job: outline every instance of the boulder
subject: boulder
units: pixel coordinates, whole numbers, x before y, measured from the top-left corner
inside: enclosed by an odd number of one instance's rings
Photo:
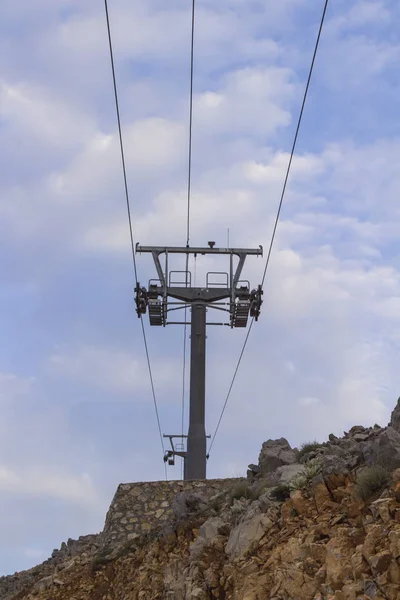
[[[261,472],[261,470],[259,466],[258,465],[250,464],[249,466],[248,464],[247,477],[247,478],[252,480],[253,479],[258,476]]]
[[[263,443],[259,457],[259,466],[263,474],[271,473],[281,466],[292,465],[298,462],[295,453],[288,442],[284,437],[276,440],[269,440]]]
[[[323,475],[329,475],[333,473],[347,473],[348,471],[353,469],[361,463],[363,456],[361,444],[351,440],[338,440],[339,443],[332,444],[328,443],[323,452],[318,457],[321,464]]]
[[[304,472],[304,465],[296,463],[298,464],[285,465],[277,468],[275,472],[270,474],[267,478],[267,483],[272,486],[275,486],[288,483],[296,476]]]
[[[328,454],[323,457],[321,472],[324,476],[328,476],[328,475],[340,473],[340,474],[344,473],[348,473],[349,469],[348,468],[346,459],[333,454]]]
[[[260,467],[257,465],[253,464],[249,464],[247,468],[256,474],[259,474],[261,471]]]
[[[226,525],[222,519],[218,517],[214,517],[207,520],[201,525],[197,539],[192,543],[189,549],[191,558],[196,559],[200,557],[205,547],[211,543],[215,539],[217,535],[224,531]]]
[[[268,491],[258,497],[258,504],[259,506],[261,511],[265,513],[270,508],[276,503],[272,500],[271,500],[269,491]]]
[[[349,435],[353,436],[358,433],[364,433],[366,432],[366,428],[364,426],[358,425],[354,425],[349,431]]]
[[[206,498],[199,492],[193,492],[185,491],[175,495],[172,504],[172,511],[177,521],[179,522],[184,520],[207,507]]]
[[[400,467],[400,433],[390,426],[386,430],[382,430],[380,434],[373,439],[366,442],[359,443],[362,450],[364,460],[369,465],[379,464],[388,468],[393,469]]]
[[[238,557],[243,555],[253,544],[258,542],[273,525],[273,522],[265,515],[260,514],[254,516],[252,519],[244,521],[232,530],[229,537],[225,550],[227,555],[233,557]]]
[[[207,543],[213,539],[216,535],[224,531],[226,524],[222,519],[218,517],[214,517],[207,520],[200,526],[199,531],[199,538],[202,538]]]
[[[391,415],[390,424],[389,422],[389,427],[392,427],[395,431],[400,432],[400,398],[399,398],[396,406],[392,412]]]
[[[33,592],[40,593],[45,591],[53,585],[53,577],[51,576],[46,576],[35,583],[32,589]]]

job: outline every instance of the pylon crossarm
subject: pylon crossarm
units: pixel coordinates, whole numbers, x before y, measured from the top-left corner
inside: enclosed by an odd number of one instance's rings
[[[178,247],[166,246],[162,247],[148,246],[140,246],[138,242],[136,245],[136,253],[150,253],[158,256],[163,253],[174,254],[198,254],[202,255],[211,254],[230,255],[232,254],[240,257],[242,255],[248,255],[263,256],[263,249],[261,245],[257,249],[239,248],[216,248],[210,244],[214,244],[211,241],[207,247]]]
[[[156,249],[149,250],[152,254],[159,280],[160,280],[161,286],[164,290],[166,284],[164,275],[159,258],[160,253],[156,251]],[[136,246],[136,250],[138,251],[138,246]]]

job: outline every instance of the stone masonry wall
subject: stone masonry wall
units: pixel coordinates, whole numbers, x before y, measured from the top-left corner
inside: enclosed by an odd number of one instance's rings
[[[239,479],[221,479],[201,481],[166,481],[120,484],[108,511],[102,536],[104,544],[134,539],[143,533],[148,532],[156,526],[161,525],[172,516],[172,502],[175,495],[180,492],[201,490],[202,494],[207,499],[232,486]]]

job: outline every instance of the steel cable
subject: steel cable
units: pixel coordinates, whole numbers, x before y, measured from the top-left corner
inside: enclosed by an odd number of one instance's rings
[[[116,110],[119,138],[120,150],[123,174],[125,194],[128,218],[131,246],[135,283],[138,284],[138,278],[134,240],[130,204],[126,170],[126,166],[123,141],[117,88],[115,70],[111,31],[109,16],[108,5],[107,0],[104,0],[107,26],[108,37],[114,92]],[[161,427],[152,371],[144,323],[140,314],[141,326],[149,375],[157,423],[163,454],[165,454],[165,450]],[[164,461],[165,478],[167,479],[167,471],[166,464]]]
[[[295,151],[299,132],[302,120],[312,75],[316,58],[329,0],[325,0],[324,6],[319,28],[308,76],[305,90],[292,146],[282,190],[268,252],[262,279],[262,286],[264,283],[270,260],[272,250],[285,194]],[[208,452],[209,455],[216,438],[230,396],[249,338],[254,322],[254,317],[253,317],[243,344],[237,364],[225,400]]]

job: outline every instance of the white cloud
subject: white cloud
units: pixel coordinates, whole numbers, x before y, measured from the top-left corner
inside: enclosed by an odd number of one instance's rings
[[[21,377],[11,373],[0,373],[0,400],[4,400],[11,401],[19,397],[27,395],[31,391],[35,381],[34,377],[27,378]]]
[[[333,30],[337,36],[338,32],[354,29],[358,29],[360,26],[372,24],[376,27],[381,23],[387,23],[390,19],[391,15],[385,0],[361,0],[350,6],[347,11],[340,14],[336,17],[331,19],[327,26],[328,30]]]
[[[139,352],[131,353],[122,351],[117,348],[89,346],[82,345],[74,349],[67,349],[59,350],[50,357],[48,367],[51,372],[56,375],[61,375],[65,378],[80,381],[96,388],[120,394],[129,394],[129,399],[133,393],[136,399],[140,397],[138,392],[149,391],[149,375],[141,346]],[[172,385],[175,379],[174,374],[177,366],[175,358],[153,361],[153,368],[157,374],[157,382],[164,387]],[[138,343],[143,344],[142,340],[138,339]]]
[[[143,378],[148,375],[143,371],[143,366],[138,361],[133,354],[122,352],[115,349],[83,346],[69,353],[57,353],[50,357],[50,366],[54,371],[70,378],[78,379],[98,387],[125,393],[135,391],[139,387],[143,387]]]
[[[40,549],[28,547],[27,547],[23,549],[23,552],[26,557],[30,559],[34,559],[36,563],[39,563],[45,560],[48,556],[48,552]]]
[[[303,397],[298,399],[298,404],[305,407],[312,406],[319,403],[320,401],[320,399],[313,397]]]
[[[57,471],[48,471],[40,467],[32,467],[28,470],[18,472],[5,466],[0,466],[0,490],[4,493],[19,493],[25,495],[32,495],[47,496],[61,499],[75,503],[91,506],[94,510],[99,499],[88,474],[73,475]]]
[[[215,134],[227,133],[231,135],[243,133],[251,133],[265,136],[272,133],[278,128],[289,124],[291,119],[289,112],[281,107],[292,97],[294,88],[290,81],[292,75],[290,70],[281,68],[245,68],[228,74],[225,78],[223,85],[218,91],[207,91],[196,96],[194,108],[195,124],[203,132]]]
[[[64,152],[69,148],[76,149],[93,133],[94,127],[93,119],[88,115],[83,115],[81,111],[57,97],[53,90],[43,89],[33,84],[22,83],[12,84],[3,80],[0,84],[0,117],[13,137],[18,136],[22,145],[49,145],[53,152],[58,150]]]

